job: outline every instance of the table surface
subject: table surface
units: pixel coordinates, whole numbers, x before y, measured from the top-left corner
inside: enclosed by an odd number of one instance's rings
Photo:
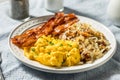
[[[40,71],[35,70],[28,67],[24,65],[15,58],[11,53],[9,49],[7,44],[8,42],[8,37],[11,30],[18,25],[22,23],[21,21],[15,20],[10,17],[10,5],[9,1],[6,1],[2,3],[0,3],[0,17],[1,15],[0,22],[0,51],[2,51],[2,55],[3,61],[1,65],[5,79],[6,80],[97,80],[120,80],[120,36],[120,28],[117,27],[113,25],[113,24],[109,19],[106,13],[107,7],[109,3],[110,0],[71,0],[64,0],[64,12],[67,13],[74,13],[78,15],[85,16],[96,20],[102,23],[108,27],[113,33],[114,34],[117,41],[117,50],[115,54],[108,62],[101,66],[97,68],[87,71],[79,73],[71,74],[58,74],[48,73]],[[45,10],[44,5],[44,0],[29,0],[30,2],[30,15],[36,16],[41,16],[45,15],[52,14],[52,13]]]

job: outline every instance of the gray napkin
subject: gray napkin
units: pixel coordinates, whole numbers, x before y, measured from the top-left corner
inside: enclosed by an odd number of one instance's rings
[[[101,66],[92,70],[87,71],[79,73],[71,74],[58,74],[48,73],[40,71],[35,70],[28,67],[24,65],[15,58],[11,53],[9,49],[7,44],[8,42],[7,38],[8,38],[9,33],[11,30],[12,29],[21,23],[23,23],[22,22],[15,20],[10,17],[10,4],[8,1],[0,4],[0,43],[0,51],[2,51],[3,61],[2,65],[3,73],[5,77],[6,80],[120,80],[120,36],[120,28],[116,27],[117,26],[112,25],[112,23],[108,18],[106,12],[106,10],[110,0],[71,0],[64,0],[65,4],[65,13],[71,13],[69,12],[75,13],[79,15],[88,17],[96,20],[102,23],[108,27],[114,34],[116,38],[118,47],[117,46],[117,50],[114,56],[108,62]],[[51,14],[53,13],[47,12],[44,8],[44,0],[29,0],[30,2],[30,14],[34,16],[39,16]]]

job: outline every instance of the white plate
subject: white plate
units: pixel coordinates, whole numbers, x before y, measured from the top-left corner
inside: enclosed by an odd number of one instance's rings
[[[25,57],[23,53],[23,50],[20,49],[13,44],[12,43],[10,39],[11,38],[16,35],[20,34],[26,30],[31,28],[32,27],[33,27],[47,20],[52,16],[50,15],[46,16],[45,16],[33,19],[29,21],[25,22],[14,29],[11,33],[9,37],[9,47],[12,52],[13,55],[24,64],[32,68],[42,71],[53,73],[74,73],[86,71],[97,67],[105,63],[106,62],[112,57],[116,50],[116,46],[117,47],[115,38],[113,34],[107,27],[100,23],[96,21],[82,16],[78,16],[78,17],[82,22],[86,22],[91,24],[91,26],[92,24],[94,28],[103,33],[108,40],[109,40],[111,48],[103,57],[90,64],[86,64],[74,66],[68,67],[63,67],[58,69],[58,68],[51,67],[43,65],[35,61],[30,60]]]

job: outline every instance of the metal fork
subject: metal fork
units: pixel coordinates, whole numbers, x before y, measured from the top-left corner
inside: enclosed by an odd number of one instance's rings
[[[2,60],[2,55],[1,57],[2,52],[0,52],[0,80],[5,80],[2,72],[1,66]]]

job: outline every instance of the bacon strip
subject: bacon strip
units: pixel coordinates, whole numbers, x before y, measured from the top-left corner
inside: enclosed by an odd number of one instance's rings
[[[65,31],[69,26],[79,21],[77,17],[76,18],[75,14],[71,13],[69,14],[65,14],[62,12],[58,12],[60,13],[57,13],[45,23],[41,26],[41,24],[39,27],[25,31],[23,34],[15,36],[16,37],[11,38],[12,43],[21,48],[25,47],[29,47],[33,45],[34,45],[34,44],[40,36],[45,35],[58,35]]]

